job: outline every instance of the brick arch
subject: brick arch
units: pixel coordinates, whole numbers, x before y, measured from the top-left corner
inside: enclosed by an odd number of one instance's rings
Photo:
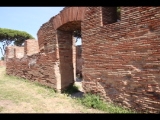
[[[85,15],[85,12],[87,7],[65,7],[60,13],[54,16],[47,22],[43,24],[42,25],[38,31],[37,34],[40,51],[44,49],[44,45],[46,42],[53,45],[52,48],[49,48],[49,51],[52,51],[54,47],[53,47],[56,43],[55,44],[56,38],[57,30],[70,31],[77,30],[81,29],[81,23],[84,19]],[[66,29],[68,26],[70,30]]]
[[[69,23],[67,22],[78,21],[83,21],[86,8],[87,7],[65,7],[59,14],[54,17],[52,21],[53,23],[53,28],[56,30],[61,26],[64,24]]]
[[[84,19],[84,15],[85,13],[86,7],[69,7],[65,8],[57,15],[51,19],[50,20],[50,21],[52,24],[53,29],[56,31],[56,38],[58,49],[59,61],[60,79],[57,81],[61,81],[58,83],[61,89],[62,90],[66,89],[69,85],[73,84],[76,79],[75,72],[76,70],[75,61],[74,61],[76,56],[75,56],[74,52],[75,46],[75,41],[73,37],[72,32],[75,30],[81,30],[81,23]]]

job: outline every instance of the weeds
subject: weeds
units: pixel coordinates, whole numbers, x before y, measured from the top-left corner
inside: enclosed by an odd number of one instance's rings
[[[97,109],[105,110],[105,107],[103,106],[106,106],[104,102],[100,100],[99,96],[94,95],[90,94],[85,94],[84,97],[78,99],[80,103],[86,106],[87,107],[89,107]]]
[[[110,103],[107,103],[100,99],[101,98],[97,95],[92,94],[88,93],[89,94],[85,94],[84,97],[80,98],[77,98],[78,102],[87,107],[97,109],[111,113],[135,113],[135,112],[125,108],[119,107],[121,106],[116,106]]]

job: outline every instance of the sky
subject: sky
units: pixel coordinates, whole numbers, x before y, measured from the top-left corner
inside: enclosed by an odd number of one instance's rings
[[[50,18],[58,14],[64,7],[0,7],[0,13],[1,17],[0,22],[0,28],[5,28],[12,29],[16,30],[25,31],[30,34],[36,39],[37,39],[37,33],[43,23],[48,22]],[[81,44],[81,41],[79,39],[76,44],[79,45]],[[0,53],[0,59],[2,56],[1,51]],[[0,45],[1,47],[1,43]]]

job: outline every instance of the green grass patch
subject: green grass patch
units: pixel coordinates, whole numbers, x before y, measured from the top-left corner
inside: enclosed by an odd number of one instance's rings
[[[30,103],[35,103],[33,102],[38,101],[37,104],[41,103],[37,97],[36,94],[43,96],[44,98],[49,97],[54,97],[55,93],[55,90],[46,86],[39,84],[41,83],[34,82],[29,80],[14,76],[10,75],[4,74],[4,76],[0,78],[0,99],[6,100],[11,100],[15,103],[25,102]],[[32,94],[33,93],[35,94]]]
[[[39,94],[42,94],[44,96],[52,96],[57,92],[52,88],[48,86],[44,85],[43,85],[35,81],[32,81],[22,78],[10,75],[6,75],[4,76],[10,80],[10,79],[13,80],[9,82],[13,82],[13,85],[15,83],[14,80],[17,81],[18,81],[19,84],[24,84],[24,81],[26,85],[30,88],[34,90]]]
[[[2,74],[0,77],[0,99],[7,100],[12,100],[12,101],[20,103],[21,101],[29,103],[32,105],[33,103],[33,109],[34,109],[39,112],[43,112],[43,109],[44,107],[45,109],[45,105],[42,105],[43,101],[40,99],[38,99],[42,97],[38,97],[35,95],[43,96],[42,98],[48,97],[49,98],[60,97],[64,97],[64,99],[69,98],[68,96],[73,93],[79,92],[79,90],[78,86],[74,85],[70,85],[63,93],[65,93],[62,95],[58,94],[54,89],[47,86],[41,84],[37,82],[33,82],[29,80],[13,76],[7,75],[4,73],[3,74],[1,73]],[[85,94],[84,97],[80,98],[72,99],[70,100],[74,100],[71,102],[77,103],[77,102],[84,106],[89,107],[87,108],[92,108],[100,110],[105,111],[108,113],[137,113],[135,112],[130,110],[113,104],[105,102],[104,101],[100,99],[100,96],[92,94]],[[2,109],[4,108],[0,107],[0,111],[4,110]],[[4,71],[4,70],[2,71],[3,73]],[[44,110],[44,111],[48,111],[46,110]]]
[[[118,106],[111,103],[104,102],[103,99],[102,101],[98,95],[91,94],[89,93],[87,94],[85,94],[84,97],[80,98],[77,98],[78,102],[87,107],[90,108],[98,109],[104,111],[111,113],[135,113],[134,111]]]
[[[0,88],[0,98],[14,101],[15,103],[19,103],[21,101],[26,102],[30,102],[30,100],[34,100],[35,98],[34,97],[23,92],[12,89],[7,90],[7,89],[2,88],[1,90]]]
[[[48,86],[43,85],[37,82],[34,82],[34,85],[38,87],[40,89],[37,89],[38,93],[41,94],[46,95],[51,97],[55,96],[56,90]],[[41,89],[42,88],[44,89]]]

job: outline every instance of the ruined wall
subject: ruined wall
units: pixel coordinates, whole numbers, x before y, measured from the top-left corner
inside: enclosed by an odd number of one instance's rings
[[[6,61],[0,60],[0,66],[5,66],[6,63],[4,62]]]
[[[72,34],[71,36],[70,32],[61,31],[57,31],[58,35],[57,34],[58,38],[59,52],[60,65],[61,79],[61,84],[62,88],[64,88],[68,86],[69,85],[74,83],[74,76],[73,59],[72,54],[73,56],[72,51],[73,53],[72,48]]]
[[[67,32],[62,29],[66,27],[63,27],[59,30],[57,30],[58,26],[59,28],[61,23],[65,24],[68,20],[72,22],[72,18],[80,20],[81,18],[81,10],[83,7],[82,8],[74,7],[74,8],[73,10],[72,8],[65,8],[65,10],[74,11],[76,9],[79,14],[75,17],[74,16],[70,19],[63,19],[61,22],[59,19],[60,16],[62,17],[66,17],[65,13],[64,15],[59,15],[59,14],[53,17],[47,22],[42,25],[38,31],[37,35],[38,37],[38,42],[36,43],[30,40],[26,40],[24,47],[24,57],[20,58],[16,58],[16,53],[20,54],[18,51],[16,52],[14,47],[10,48],[9,47],[7,48],[8,52],[7,54],[8,58],[7,65],[7,73],[11,75],[15,75],[21,77],[26,78],[30,80],[34,80],[52,87],[59,91],[69,86],[67,85],[73,84],[76,76],[73,74],[76,72],[75,63],[74,64],[75,59],[73,55],[74,53],[75,55],[75,50],[71,50],[75,47],[73,44],[73,40],[71,32]],[[76,26],[80,27],[80,22],[75,22]]]
[[[104,98],[108,101],[111,101],[122,105],[131,108],[138,110],[147,111],[145,110],[154,111],[159,111],[160,109],[160,49],[160,7],[121,7],[121,21],[108,24],[103,24],[102,17],[106,17],[101,11],[101,7],[88,7],[86,11],[84,20],[82,23],[82,42],[83,46],[82,51],[82,58],[84,62],[82,67],[83,77],[83,87],[86,92],[92,91],[91,92],[100,94]]]
[[[54,72],[55,72],[54,62],[56,61],[55,54],[53,53],[39,53],[38,50],[39,50],[38,41],[34,40],[26,40],[25,43],[24,47],[17,47],[15,46],[7,47],[6,55],[7,53],[6,64],[6,72],[7,74],[16,76],[28,79],[32,81],[36,81],[44,85],[50,86],[51,87],[57,89],[56,81]],[[30,48],[32,49],[27,49]]]
[[[33,39],[29,39],[25,41],[24,47],[22,52],[14,52],[17,53],[22,53],[24,51],[22,58],[24,55],[24,54],[29,56],[39,52],[38,41],[37,41]]]

